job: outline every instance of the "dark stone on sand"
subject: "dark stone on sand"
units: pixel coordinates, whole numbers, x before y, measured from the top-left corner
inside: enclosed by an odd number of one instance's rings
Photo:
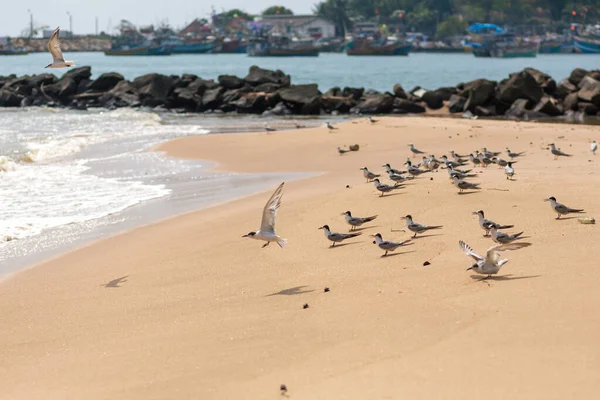
[[[342,96],[347,97],[349,97],[356,101],[359,101],[362,97],[364,93],[364,88],[345,87],[342,92]]]
[[[566,96],[564,100],[563,99],[563,104],[565,111],[569,110],[576,111],[578,108],[579,97],[577,92],[573,92]]]
[[[557,116],[562,115],[563,112],[556,106],[557,102],[552,98],[548,96],[544,96],[540,101],[533,109],[533,111],[543,113],[550,116]]]
[[[341,113],[347,113],[357,104],[353,99],[349,97],[335,96],[327,96],[323,95],[321,98],[321,103],[323,110],[330,113],[334,111]]]
[[[365,100],[359,103],[349,111],[353,113],[372,114],[381,114],[390,113],[394,107],[395,98],[386,94],[378,94],[366,98]]]
[[[525,71],[514,74],[504,84],[500,85],[497,95],[498,101],[508,104],[513,104],[518,99],[526,99],[535,103],[539,102],[543,95],[543,91],[540,85],[536,81],[532,75]]]
[[[588,76],[586,76],[580,81],[578,95],[579,99],[583,101],[590,102],[597,106],[600,106],[600,82]]]
[[[443,97],[438,92],[432,91],[426,91],[421,97],[423,101],[430,109],[434,110],[439,109],[443,107],[444,103]]]
[[[414,113],[414,114],[426,112],[426,108],[417,103],[412,101],[398,98],[393,100],[393,106],[394,110],[398,110],[398,113]]]
[[[217,88],[206,90],[203,95],[202,100],[202,106],[206,109],[215,109],[219,107],[222,103],[223,95],[225,91],[223,87],[217,87]]]
[[[220,75],[218,78],[219,85],[228,90],[234,89],[238,89],[244,86],[246,82],[242,79],[236,76],[232,75]]]
[[[254,86],[265,83],[272,83],[280,85],[282,87],[289,87],[291,83],[291,79],[289,75],[284,74],[283,72],[279,70],[273,71],[261,68],[257,66],[251,66],[249,72],[249,74],[245,77],[245,81]]]
[[[67,78],[72,78],[75,82],[77,85],[81,80],[86,79],[90,79],[91,75],[91,67],[89,66],[82,66],[84,67],[80,67],[72,69],[66,72],[61,78],[61,80]]]
[[[286,104],[286,106],[296,113],[311,115],[320,113],[320,93],[316,84],[310,84],[306,85],[296,85],[289,88],[281,90],[277,93],[281,96],[281,100]]]
[[[453,95],[452,95],[448,101],[447,105],[450,113],[456,113],[463,112],[465,105],[465,104],[467,100],[463,97],[459,95],[455,94]]]
[[[404,89],[401,85],[401,84],[398,83],[394,85],[393,90],[394,96],[403,99],[407,99],[408,97]]]

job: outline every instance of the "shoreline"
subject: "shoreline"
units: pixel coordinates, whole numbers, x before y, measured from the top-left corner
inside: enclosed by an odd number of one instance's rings
[[[279,398],[278,385],[286,384],[294,398],[381,398],[392,394],[414,398],[460,398],[484,395],[499,399],[515,393],[534,397],[595,394],[599,387],[595,376],[600,369],[593,334],[600,326],[593,312],[599,303],[591,268],[574,268],[594,261],[583,249],[593,249],[592,226],[579,225],[573,220],[557,221],[541,198],[547,194],[594,214],[598,177],[597,162],[588,162],[587,140],[600,134],[599,128],[497,121],[383,118],[374,126],[364,119],[347,122],[332,134],[324,128],[266,133],[214,135],[177,139],[158,148],[180,158],[211,158],[216,169],[249,173],[320,171],[320,175],[287,183],[276,231],[290,240],[288,247],[260,249],[261,243],[239,237],[258,226],[261,212],[270,190],[149,225],[92,244],[21,273],[1,284],[0,303],[6,321],[0,329],[2,391],[10,398],[165,398],[172,397],[239,398]],[[444,171],[416,180],[398,194],[379,198],[372,185],[365,183],[358,168],[366,165],[378,172],[386,161],[398,168],[406,158],[408,141],[439,156],[452,148],[460,153],[480,146],[501,150],[505,145],[528,154],[516,164],[517,181],[507,182],[501,171],[491,167],[480,175],[483,191],[469,196],[457,196]],[[461,237],[480,252],[491,245],[469,214],[483,204],[498,222],[513,223],[533,239],[533,248],[511,253],[507,270],[485,285],[463,270],[470,264],[455,242]],[[366,236],[378,231],[395,241],[407,235],[389,231],[401,227],[400,215],[411,212],[419,222],[446,226],[438,235],[419,239],[403,253],[384,259]],[[356,215],[379,214],[379,218],[365,229],[363,236],[333,250],[317,228],[326,222],[339,231],[348,231],[339,213],[351,208]],[[561,145],[575,154],[573,158],[556,161],[540,145],[561,136]],[[359,152],[338,156],[334,147],[359,142]],[[482,382],[463,372],[472,368],[496,378]],[[564,363],[564,358],[584,359],[582,363]],[[549,374],[559,374],[563,379],[547,382]]]

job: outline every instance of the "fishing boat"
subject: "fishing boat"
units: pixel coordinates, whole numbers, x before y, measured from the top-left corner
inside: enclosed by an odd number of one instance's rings
[[[271,37],[267,38],[263,37],[254,37],[249,40],[247,52],[248,56],[253,57],[319,57],[319,49],[312,45],[312,42],[293,41],[285,37]]]
[[[358,39],[349,43],[346,48],[346,52],[348,56],[406,56],[410,53],[412,45],[401,42],[386,42],[382,44],[379,43],[374,40],[362,39]]]
[[[169,47],[172,54],[204,54],[208,53],[212,51],[214,47],[214,41],[202,40],[185,40],[179,37],[175,36],[174,37],[164,38],[160,38],[160,45]]]
[[[596,54],[600,53],[600,26],[596,25],[583,26],[579,24],[571,24],[571,31],[574,33],[573,38],[574,52],[588,54]]]
[[[0,56],[10,56],[27,55],[30,53],[24,49],[16,49],[8,48],[6,49],[0,49]]]
[[[166,56],[172,54],[171,48],[167,46],[152,47],[148,46],[139,46],[135,47],[123,46],[119,46],[121,47],[114,48],[104,51],[104,54],[108,56]]]
[[[216,40],[213,48],[210,53],[223,54],[241,54],[247,52],[247,43],[242,39],[238,39],[222,38]]]
[[[539,43],[524,41],[511,34],[498,34],[494,35],[485,35],[483,41],[481,48],[473,48],[474,57],[510,58],[525,57],[536,58],[539,48]]]

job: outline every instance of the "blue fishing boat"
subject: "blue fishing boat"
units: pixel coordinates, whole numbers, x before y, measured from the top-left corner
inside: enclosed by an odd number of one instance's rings
[[[123,46],[113,47],[109,50],[104,51],[104,54],[108,56],[166,56],[172,54],[170,47],[166,46],[151,47],[149,46],[141,46],[129,47],[131,46]]]
[[[270,37],[254,37],[249,40],[247,50],[248,56],[253,57],[319,57],[319,49],[312,45],[312,42],[295,42],[286,37],[280,37],[272,36]]]
[[[497,34],[493,35],[485,35],[483,38],[483,42],[481,48],[473,48],[474,57],[510,58],[531,57],[531,58],[536,57],[539,49],[539,43],[524,41],[511,34]]]
[[[594,37],[574,36],[574,45],[575,51],[579,53],[592,54],[596,54],[600,53],[600,37]]]
[[[173,54],[204,54],[208,53],[212,51],[214,47],[214,41],[195,40],[193,41],[189,40],[185,40],[179,37],[171,37],[161,40],[161,45],[170,47]]]

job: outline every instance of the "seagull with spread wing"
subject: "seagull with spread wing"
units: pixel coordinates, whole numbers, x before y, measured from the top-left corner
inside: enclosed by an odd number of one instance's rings
[[[486,253],[485,258],[477,253],[467,244],[462,241],[459,241],[459,245],[466,255],[474,259],[476,263],[470,266],[467,270],[473,270],[479,274],[487,275],[486,279],[499,272],[500,268],[510,260],[506,259],[500,259],[500,253],[507,251],[517,250],[531,245],[531,243],[519,242],[497,245],[489,248]]]
[[[262,247],[268,246],[272,242],[276,242],[282,249],[287,243],[287,239],[283,239],[275,233],[275,224],[277,211],[281,204],[282,194],[284,183],[281,183],[266,204],[263,211],[261,226],[258,232],[251,232],[243,236],[257,240],[261,240],[266,242]]]
[[[59,33],[60,29],[61,28],[57,27],[52,34],[48,43],[48,49],[51,54],[53,58],[53,62],[44,68],[64,68],[74,66],[74,61],[65,61],[62,52],[60,48]]]

